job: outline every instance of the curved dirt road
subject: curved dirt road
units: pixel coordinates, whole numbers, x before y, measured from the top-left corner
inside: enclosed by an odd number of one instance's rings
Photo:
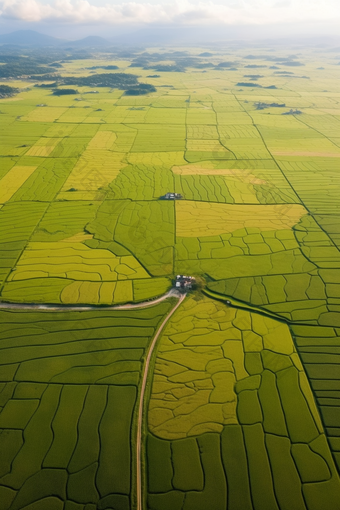
[[[141,456],[142,442],[143,414],[145,404],[144,400],[146,387],[149,371],[150,361],[158,339],[165,325],[181,304],[185,298],[186,294],[173,293],[172,295],[178,298],[178,303],[171,310],[165,318],[158,329],[149,348],[145,362],[142,378],[141,390],[140,392],[138,412],[136,448],[136,493],[137,503],[136,510],[143,510],[142,469],[142,454]]]
[[[57,312],[68,311],[89,311],[93,310],[100,311],[125,310],[143,308],[149,307],[161,302],[173,296],[178,298],[179,294],[175,289],[172,289],[156,299],[139,303],[119,305],[77,305],[47,304],[25,303],[14,303],[0,302],[0,309],[11,310],[16,310],[14,309],[22,310],[53,311]]]

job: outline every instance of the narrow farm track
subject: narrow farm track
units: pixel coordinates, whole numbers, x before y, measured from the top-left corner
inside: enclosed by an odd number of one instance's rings
[[[124,310],[144,308],[152,306],[161,302],[171,297],[179,297],[179,293],[174,289],[173,289],[156,299],[133,304],[129,304],[108,306],[88,305],[75,305],[67,306],[69,305],[47,304],[25,303],[12,303],[0,302],[0,310],[34,310],[62,312],[65,311],[101,311]]]
[[[158,339],[168,321],[182,303],[186,296],[186,294],[180,294],[175,291],[171,295],[178,298],[178,302],[171,310],[165,318],[158,329],[149,348],[145,362],[142,378],[141,390],[140,392],[138,412],[136,445],[136,497],[137,501],[136,510],[143,510],[143,491],[142,468],[142,442],[143,420],[144,408],[145,404],[144,400],[146,387],[149,373],[150,362]]]

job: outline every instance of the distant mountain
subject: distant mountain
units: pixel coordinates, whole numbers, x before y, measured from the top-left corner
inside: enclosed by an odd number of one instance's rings
[[[150,26],[138,29],[133,29],[122,32],[113,29],[110,35],[105,34],[108,39],[98,36],[90,36],[77,40],[71,41],[46,35],[33,30],[22,30],[0,35],[0,44],[6,44],[16,46],[58,47],[62,49],[73,48],[78,50],[96,48],[100,49],[114,45],[132,48],[172,44],[179,45],[201,45],[207,43],[209,49],[224,42],[233,41],[233,44],[242,45],[252,36],[257,40],[262,40],[273,48],[280,45],[302,44],[315,47],[334,46],[327,51],[335,53],[339,51],[339,37],[315,37],[311,38],[306,36],[291,38],[276,37],[275,39],[266,37],[266,32],[262,26],[255,28],[247,25],[241,26],[183,26]]]
[[[98,36],[89,36],[78,40],[72,41],[53,37],[31,30],[19,30],[11,33],[0,35],[0,44],[7,44],[25,46],[55,46],[75,48],[86,48],[105,47],[110,45],[110,42],[103,38]]]
[[[216,26],[218,27],[205,26],[188,26],[180,25],[176,26],[160,27],[152,26],[116,36],[110,37],[110,41],[115,44],[120,44],[132,46],[147,45],[165,45],[169,44],[182,45],[201,45],[205,43],[213,43],[228,40],[238,35],[237,29],[231,26],[226,27]]]
[[[188,42],[195,42],[200,40],[200,37],[205,30],[201,26],[199,30],[197,27],[161,27],[163,28],[155,27],[150,27],[146,28],[143,28],[133,32],[110,38],[110,41],[115,44],[120,44],[133,46],[134,45],[142,45],[177,44]]]
[[[25,46],[54,46],[59,45],[64,42],[62,39],[55,38],[32,30],[21,30],[5,34],[0,35],[0,44],[24,45]]]
[[[82,39],[73,41],[68,41],[63,44],[63,46],[66,46],[71,48],[75,47],[78,48],[84,48],[103,47],[108,46],[111,44],[107,40],[101,37],[97,36],[89,36]]]

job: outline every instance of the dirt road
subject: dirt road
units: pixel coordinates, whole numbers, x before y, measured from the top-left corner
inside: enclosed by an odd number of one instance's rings
[[[119,305],[97,306],[99,305],[77,305],[47,304],[25,303],[12,303],[0,302],[0,309],[15,310],[33,310],[62,312],[69,311],[89,311],[94,310],[99,311],[124,310],[144,308],[152,306],[165,300],[172,296],[178,297],[178,291],[172,289],[165,294],[153,300],[138,303]]]
[[[149,348],[145,362],[142,377],[142,381],[139,399],[138,415],[137,428],[136,449],[136,484],[137,510],[143,510],[143,491],[142,468],[142,443],[143,421],[143,417],[145,404],[144,400],[145,396],[145,391],[148,378],[151,358],[159,337],[168,321],[182,303],[186,296],[185,294],[173,293],[178,298],[178,302],[165,318],[158,329]]]

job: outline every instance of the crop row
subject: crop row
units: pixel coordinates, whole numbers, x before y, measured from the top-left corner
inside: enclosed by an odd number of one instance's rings
[[[340,209],[340,200],[338,191],[340,183],[340,177],[335,169],[327,170],[327,161],[322,158],[323,167],[322,172],[318,171],[309,171],[306,176],[306,171],[286,170],[284,172],[287,178],[300,197],[303,202],[312,214],[338,214]],[[337,169],[339,164],[337,161]]]
[[[183,195],[188,200],[235,203],[259,204],[292,203],[299,202],[293,190],[287,183],[281,173],[277,169],[253,171],[249,169],[230,168],[222,168],[223,163],[215,164],[218,168],[211,168],[211,162],[205,162],[183,166],[176,166],[172,168],[175,175],[175,189]]]
[[[23,249],[43,215],[46,209],[46,204],[30,202],[25,204],[25,214],[23,212],[22,204],[15,203],[11,204],[7,204],[0,209],[0,237],[1,269],[1,276],[4,280],[15,264]]]
[[[329,283],[325,285],[323,281],[324,273],[320,270],[320,276],[316,273],[288,274],[258,277],[248,277],[225,280],[209,283],[209,288],[219,293],[234,297],[238,300],[252,303],[288,320],[294,322],[318,325],[340,325],[339,288],[339,284]]]
[[[6,203],[15,193],[29,178],[36,169],[36,166],[20,166],[16,165],[11,168],[1,180],[0,203]]]
[[[137,135],[131,151],[141,153],[139,152],[178,151],[183,151],[185,146],[185,125],[171,125],[161,128],[157,125],[153,124],[131,124],[129,125],[137,130]]]
[[[247,205],[237,204],[233,205],[201,202],[197,202],[181,201],[176,204],[176,227],[177,235],[181,237],[198,237],[206,235],[211,236],[219,235],[223,233],[229,233],[242,228],[259,228],[263,231],[276,230],[286,230],[294,226],[306,212],[305,208],[299,204],[265,205]]]
[[[142,155],[139,152],[136,156],[140,161],[124,167],[110,186],[110,191],[107,197],[108,199],[153,200],[163,196],[170,190],[175,189],[173,176],[164,163],[164,159],[169,160],[168,167],[171,166],[171,158],[179,158],[181,153],[173,152],[167,153],[156,153],[154,154],[146,153]],[[128,158],[129,160],[133,159],[130,154]]]
[[[23,280],[7,282],[2,292],[2,298],[7,301],[14,302],[80,304],[107,305],[137,301],[135,302],[143,301],[163,295],[170,288],[170,280],[167,278],[146,278],[141,280],[137,279],[113,282],[95,282],[84,279],[76,281],[65,278],[57,278],[53,277],[45,278],[33,278]]]
[[[33,173],[21,186],[12,197],[12,201],[52,201],[56,196],[69,174],[76,161],[75,159],[69,158],[57,159],[53,158],[47,159],[42,160]]]
[[[293,508],[300,510],[317,510],[325,504],[331,510],[337,510],[339,485],[333,462],[325,438],[321,436],[310,444],[292,444],[289,438],[264,432],[262,425],[258,423],[253,425],[231,425],[225,426],[222,434],[212,433],[203,434],[196,439],[189,439],[170,441],[159,440],[150,435],[148,441],[149,490],[148,503],[149,510],[162,510],[166,508],[177,510],[203,510],[210,506],[217,510],[241,508],[247,510]]]
[[[116,257],[111,251],[100,249],[93,250],[81,243],[69,241],[70,242],[29,242],[26,247],[8,281],[15,281],[36,278],[50,277],[59,278],[67,278],[77,280],[100,281],[111,281],[150,277],[132,255],[120,257]]]
[[[94,238],[103,241],[110,241],[114,240],[134,254],[151,275],[158,276],[171,275],[173,271],[174,219],[174,204],[164,201],[141,202],[119,201],[112,201],[106,200],[99,209],[95,220],[87,225],[87,230],[94,234]]]
[[[177,252],[177,260],[182,261],[190,259],[226,259],[238,255],[262,255],[281,252],[287,250],[295,249],[299,247],[293,232],[289,230],[277,230],[261,231],[261,228],[252,227],[236,229],[232,232],[213,236],[191,237],[178,237],[176,246]]]
[[[317,402],[323,421],[333,455],[340,470],[340,418],[339,414],[340,410],[339,352],[340,346],[340,329],[331,327],[313,327],[292,325],[292,330],[294,334],[296,345],[307,374]]]
[[[338,215],[315,215],[315,219],[323,230],[327,233],[329,237],[340,250],[340,220]]]
[[[149,435],[147,444],[149,507],[155,510],[166,508],[204,509],[209,505],[218,508],[237,508],[242,497],[242,508],[282,508],[317,509],[327,497],[327,507],[336,509],[339,484],[334,463],[303,367],[296,352],[288,327],[280,322],[252,313],[229,308],[221,303],[205,298],[197,301],[192,298],[186,301],[167,326],[159,345],[148,414]]]
[[[176,202],[176,228],[178,237],[175,245],[175,228],[174,203],[165,201],[147,201],[107,200],[101,204],[90,202],[54,202],[48,208],[33,235],[34,226],[29,229],[28,235],[14,240],[27,241],[31,238],[9,278],[2,296],[13,296],[19,289],[30,288],[30,296],[34,286],[33,279],[54,278],[55,288],[57,301],[70,302],[72,296],[79,302],[83,302],[86,294],[93,303],[111,303],[109,297],[117,289],[117,296],[122,293],[114,286],[89,285],[89,282],[109,282],[147,278],[151,276],[168,276],[173,274],[174,251],[175,246],[176,271],[208,274],[216,280],[241,277],[260,277],[267,275],[305,273],[320,268],[332,268],[337,260],[337,250],[311,217],[305,215],[294,232],[290,229],[306,211],[298,204],[254,206],[184,202]],[[267,291],[257,282],[252,284],[254,304],[272,303],[271,298],[265,297]],[[133,286],[125,284],[123,295],[132,296]],[[5,221],[8,206],[14,215],[14,204],[3,207],[1,213]],[[22,280],[30,280],[28,286],[16,285]],[[27,219],[20,218],[15,233]],[[25,201],[25,206],[32,208],[36,204]],[[85,285],[73,284],[71,280],[85,282]],[[330,296],[338,297],[334,288]],[[238,215],[233,215],[236,207]]]
[[[77,303],[109,304],[116,302],[138,301],[160,295],[167,290],[169,283],[167,279],[157,278],[149,283],[143,283],[141,279],[150,279],[150,273],[156,276],[172,275],[173,269],[174,220],[174,204],[166,202],[151,202],[107,201],[101,205],[85,202],[54,202],[46,209],[46,205],[32,202],[24,202],[26,212],[37,209],[40,213],[33,223],[29,219],[29,215],[18,217],[15,229],[6,226],[6,221],[13,221],[19,202],[6,205],[1,212],[3,220],[2,226],[4,239],[8,242],[3,244],[3,276],[10,274],[2,294],[3,299],[18,301]],[[27,234],[18,237],[20,230],[25,228],[28,222]],[[20,241],[19,244],[8,244],[15,232],[14,241]],[[35,226],[40,219],[39,228]]]
[[[258,389],[262,377],[258,377],[265,369],[275,373],[283,371],[280,375],[284,379],[297,368],[301,373],[295,377],[306,379],[300,364],[287,326],[273,320],[243,311],[228,308],[224,305],[206,298],[196,302],[193,298],[187,300],[180,310],[167,326],[158,349],[153,386],[150,400],[148,418],[150,431],[160,437],[171,439],[181,438],[211,431],[221,432],[223,425],[243,422],[241,415],[247,420],[237,395],[241,390],[254,391]],[[311,414],[317,422],[320,430],[320,424],[316,418],[317,414],[310,390],[305,395]],[[254,423],[263,419],[256,419],[263,414],[256,412],[258,408],[250,395],[248,415],[251,415],[250,409],[254,409]],[[275,432],[284,431],[285,427],[279,427]],[[296,431],[292,422],[291,432]]]
[[[158,324],[169,309],[169,305],[164,303],[151,309],[135,311],[65,313],[1,312],[1,327],[0,340],[1,360],[0,443],[2,454],[0,461],[0,479],[1,509],[18,510],[27,506],[57,510],[64,508],[96,508],[103,509],[117,507],[126,510],[131,509],[131,491],[133,448],[132,433],[132,420],[144,351]]]

